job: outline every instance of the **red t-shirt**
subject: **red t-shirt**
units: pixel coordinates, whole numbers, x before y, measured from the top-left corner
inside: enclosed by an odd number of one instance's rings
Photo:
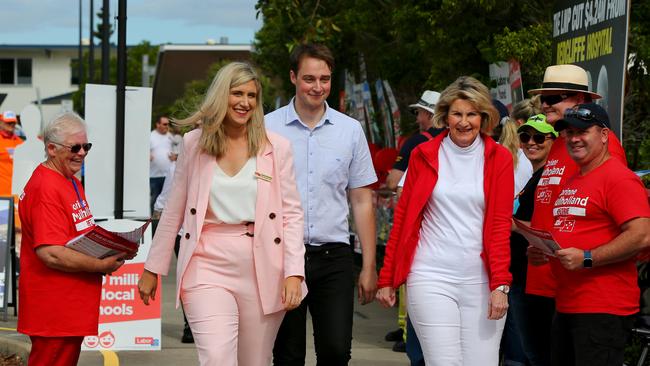
[[[13,156],[15,147],[23,143],[23,140],[14,135],[8,138],[0,135],[0,196],[10,196],[12,187],[13,161]]]
[[[95,225],[80,182],[75,178],[71,180],[46,167],[39,165],[26,185],[20,199],[19,212],[23,224],[20,263],[18,331],[24,334],[42,336],[80,336],[97,334],[102,278],[102,274],[83,272],[70,273],[48,268],[36,255],[35,249],[42,245],[64,245],[71,239],[89,230]],[[78,194],[73,183],[77,186]]]
[[[553,144],[536,190],[533,214],[531,221],[531,227],[551,231],[553,227],[553,205],[562,187],[566,181],[566,177],[570,177],[578,172],[578,166],[570,156],[566,144],[566,140],[563,133]],[[526,293],[536,295],[548,297],[555,297],[556,287],[556,280],[553,276],[549,265],[536,266],[528,265],[527,274]],[[627,166],[625,152],[615,134],[610,129],[608,147],[611,156],[617,158]]]
[[[597,168],[583,176],[579,172],[568,179],[554,204],[554,225],[552,231],[554,237],[563,248],[573,247],[584,250],[590,250],[608,243],[620,234],[622,225],[632,219],[643,217],[650,217],[650,209],[644,187],[639,178],[618,160],[610,158]],[[637,271],[634,258],[594,268],[569,271],[562,266],[557,259],[551,258],[550,263],[551,269],[561,286],[557,286],[556,301],[556,310],[563,313],[605,313],[617,315],[630,315],[638,312],[640,291],[637,282]]]

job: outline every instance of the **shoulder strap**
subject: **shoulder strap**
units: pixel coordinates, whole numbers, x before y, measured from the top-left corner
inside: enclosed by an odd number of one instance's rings
[[[428,131],[424,131],[420,133],[425,136],[427,139],[428,140],[432,140],[434,138]]]

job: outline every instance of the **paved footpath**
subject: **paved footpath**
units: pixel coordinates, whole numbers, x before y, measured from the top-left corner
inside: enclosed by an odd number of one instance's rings
[[[184,344],[180,342],[183,326],[183,321],[181,311],[174,309],[174,275],[163,278],[162,350],[149,352],[123,351],[116,352],[117,360],[109,354],[106,358],[99,352],[82,352],[78,366],[127,366],[198,365],[198,360],[194,344]],[[363,306],[357,304],[355,308],[351,366],[405,366],[409,364],[405,353],[396,353],[391,350],[392,344],[382,340],[387,331],[396,329],[396,309],[385,309],[375,302],[371,304]],[[0,322],[0,352],[15,353],[24,357],[29,353],[29,340],[26,336],[18,334],[14,331],[16,323],[15,317],[10,317],[8,322]],[[308,345],[306,366],[312,366],[316,365],[312,340]],[[307,334],[312,334],[310,321]],[[171,268],[170,273],[175,273],[175,269]]]

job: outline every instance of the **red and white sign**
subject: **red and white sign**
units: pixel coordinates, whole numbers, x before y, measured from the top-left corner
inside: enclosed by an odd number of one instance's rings
[[[81,350],[161,350],[161,304],[159,299],[162,295],[162,287],[158,287],[155,301],[151,301],[149,306],[144,305],[139,296],[137,286],[151,243],[151,229],[147,229],[142,239],[137,256],[123,265],[120,269],[109,276],[104,276],[101,297],[98,336],[89,336],[85,339]],[[123,232],[130,231],[142,225],[142,222],[127,220],[111,220],[97,223],[110,231]]]

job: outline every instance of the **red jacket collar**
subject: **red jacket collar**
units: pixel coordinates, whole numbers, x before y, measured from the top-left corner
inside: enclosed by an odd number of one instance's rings
[[[449,129],[447,128],[433,139],[418,146],[420,152],[426,161],[430,164],[433,169],[437,171],[438,167],[438,159],[439,149],[443,139],[449,134]],[[489,136],[481,131],[480,135],[485,145],[485,149],[484,154],[486,163],[494,153],[498,144]]]

